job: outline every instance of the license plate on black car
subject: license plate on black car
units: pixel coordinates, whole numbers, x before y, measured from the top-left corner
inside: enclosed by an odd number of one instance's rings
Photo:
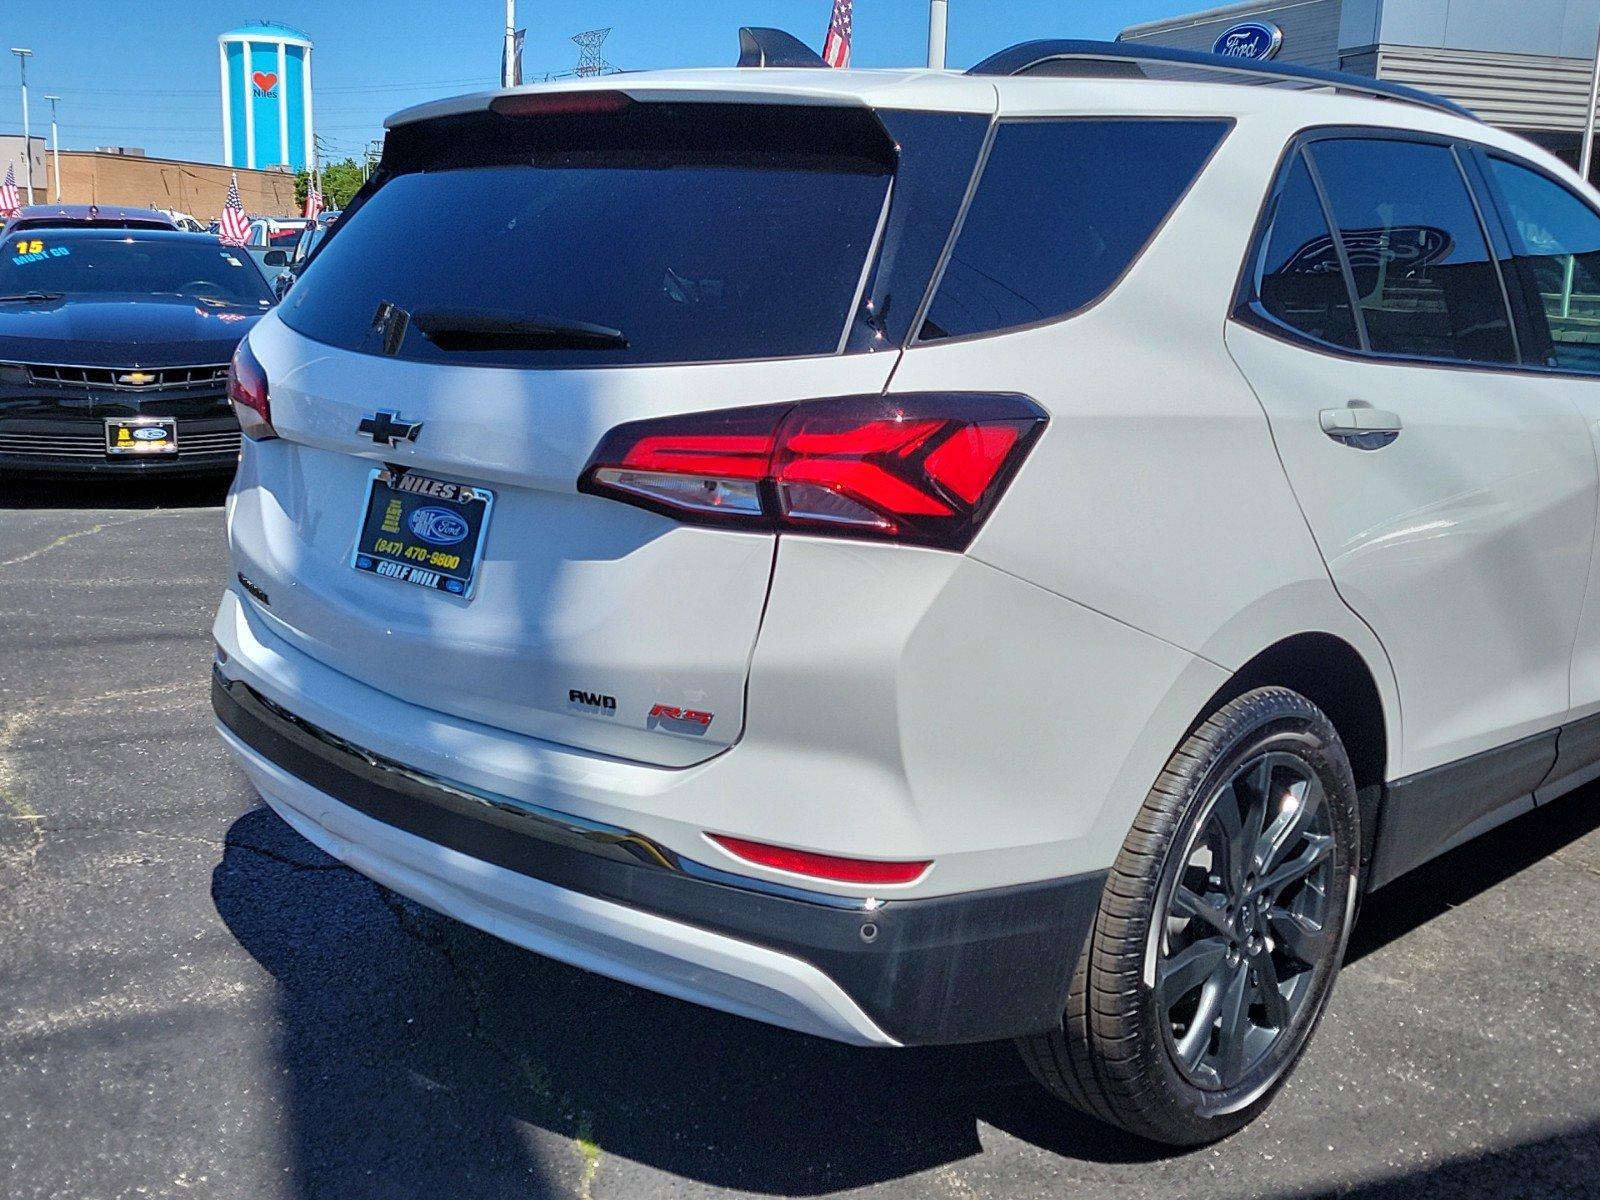
[[[371,472],[362,523],[350,563],[355,569],[468,599],[472,596],[493,494],[486,489],[409,472],[396,474],[385,468]]]
[[[177,454],[177,420],[168,418],[110,418],[105,421],[106,453],[112,456],[165,455]]]

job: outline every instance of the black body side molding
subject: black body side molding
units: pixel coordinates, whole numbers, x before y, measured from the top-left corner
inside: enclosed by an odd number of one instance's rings
[[[1438,856],[1518,816],[1600,778],[1600,713],[1554,729],[1394,781],[1384,788],[1377,816],[1374,846],[1368,846],[1367,890],[1376,889]]]

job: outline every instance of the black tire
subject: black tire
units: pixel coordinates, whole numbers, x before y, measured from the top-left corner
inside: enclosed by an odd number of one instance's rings
[[[1085,1113],[1149,1140],[1174,1145],[1201,1145],[1238,1131],[1264,1109],[1298,1062],[1328,1003],[1353,918],[1359,862],[1359,812],[1351,766],[1336,730],[1318,707],[1296,692],[1271,686],[1250,691],[1219,708],[1171,756],[1136,818],[1107,880],[1091,937],[1078,963],[1060,1029],[1017,1041],[1024,1060],[1045,1088]],[[1281,862],[1280,867],[1256,875],[1249,863]],[[1311,862],[1303,879],[1288,880],[1289,871]],[[1208,972],[1199,985],[1188,982],[1201,968]],[[1253,824],[1258,795],[1262,824]]]

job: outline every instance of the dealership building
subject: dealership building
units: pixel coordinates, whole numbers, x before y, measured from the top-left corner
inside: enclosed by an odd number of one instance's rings
[[[1215,51],[1347,72],[1428,90],[1457,102],[1491,124],[1516,131],[1577,164],[1600,26],[1600,0],[1329,0],[1258,0],[1130,26],[1118,40],[1194,50]]]

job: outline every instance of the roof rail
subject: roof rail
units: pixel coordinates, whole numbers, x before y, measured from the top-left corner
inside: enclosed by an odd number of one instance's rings
[[[824,59],[798,39],[782,30],[765,27],[743,27],[739,30],[740,56],[736,66],[743,68],[782,67],[823,68],[829,66]]]
[[[1215,72],[1323,86],[1422,106],[1479,121],[1476,115],[1446,98],[1411,87],[1349,74],[1292,64],[1239,58],[1152,45],[1067,39],[1045,39],[1020,43],[993,54],[970,69],[968,75],[1009,76],[1040,74],[1090,74],[1075,64],[1101,62],[1109,75],[1137,74],[1138,63],[1174,65]]]

